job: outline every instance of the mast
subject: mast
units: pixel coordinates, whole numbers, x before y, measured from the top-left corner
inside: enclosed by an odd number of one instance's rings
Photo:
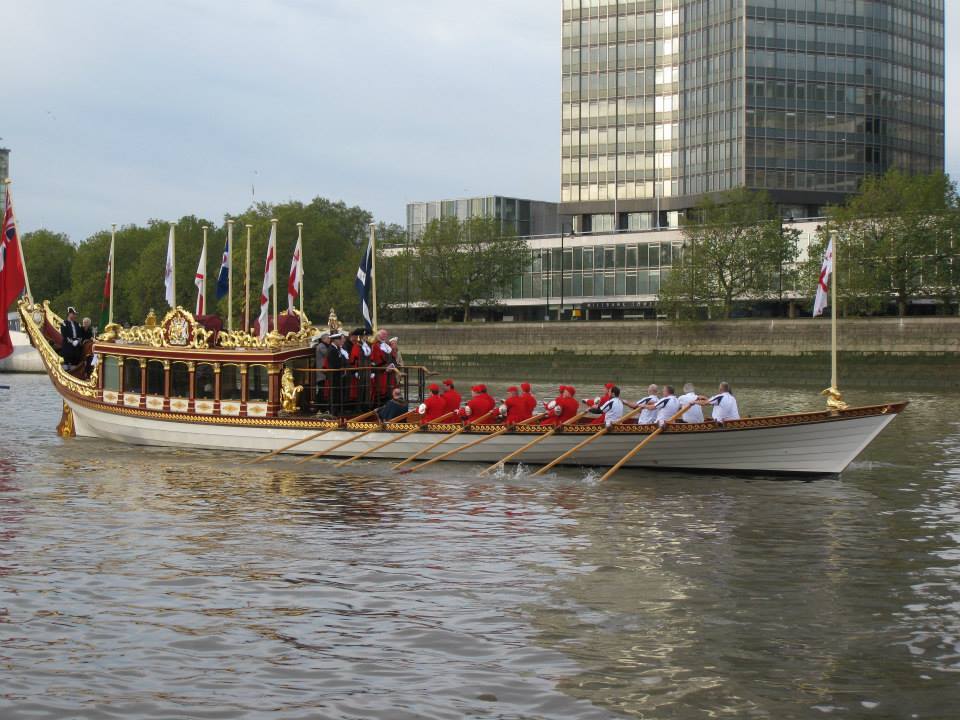
[[[233,332],[232,319],[232,270],[234,253],[233,236],[233,228],[234,220],[228,218],[227,223],[228,243],[228,313],[227,322],[228,332]]]
[[[244,312],[244,332],[250,332],[249,313],[250,289],[250,249],[252,225],[248,223],[246,226],[247,231],[246,244],[245,281]]]
[[[207,271],[206,252],[207,248],[208,226],[204,226],[202,226],[203,236],[203,240],[201,256],[202,274],[201,278],[202,284],[200,290],[202,301],[202,314],[207,315],[206,295],[207,289]]]
[[[371,254],[372,296],[371,318],[374,333],[378,330],[377,315],[377,299],[376,286],[377,282],[376,261],[375,224],[371,222],[369,226]]]

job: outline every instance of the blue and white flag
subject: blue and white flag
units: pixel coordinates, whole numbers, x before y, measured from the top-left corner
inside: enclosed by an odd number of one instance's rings
[[[355,281],[355,286],[360,298],[361,311],[365,324],[365,328],[368,333],[372,332],[372,296],[374,279],[373,274],[373,242],[372,237],[368,244],[358,269]]]
[[[230,241],[228,237],[225,243],[222,260],[217,280],[216,293],[216,297],[220,299],[228,294],[229,288],[230,249]]]

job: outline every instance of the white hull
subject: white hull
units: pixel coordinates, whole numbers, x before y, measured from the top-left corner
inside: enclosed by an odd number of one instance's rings
[[[720,430],[713,424],[669,428],[631,459],[625,467],[678,469],[729,472],[828,474],[841,472],[895,416],[896,411],[830,418],[826,413],[791,416],[788,424],[780,418],[758,418],[745,421],[750,427],[735,427],[737,423]],[[132,416],[68,401],[73,410],[77,435],[99,437],[125,443],[186,448],[260,452],[272,451],[318,432],[318,428],[287,428],[187,422]],[[648,435],[616,432],[605,435],[571,457],[566,464],[604,467],[612,465]],[[509,432],[453,455],[449,460],[490,464],[537,437],[528,432]],[[588,436],[582,433],[559,433],[537,444],[516,459],[525,464],[546,464]],[[442,437],[444,432],[417,432],[368,455],[369,459],[403,459]],[[317,453],[360,434],[360,430],[334,430],[286,452],[299,455]],[[375,431],[332,451],[328,457],[350,457],[397,436],[399,432]],[[426,460],[476,440],[479,433],[463,432],[421,456]]]

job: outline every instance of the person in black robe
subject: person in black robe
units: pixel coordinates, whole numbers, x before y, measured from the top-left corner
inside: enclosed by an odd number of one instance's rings
[[[330,390],[330,413],[337,416],[343,415],[344,391],[346,384],[346,374],[345,369],[349,367],[349,358],[343,347],[344,337],[342,333],[338,332],[330,336],[331,346],[326,357],[327,367],[331,372],[327,374]]]
[[[77,315],[76,310],[72,307],[68,307],[67,312],[67,319],[61,324],[60,331],[62,341],[61,350],[61,354],[66,365],[72,368],[80,362],[83,338],[80,323],[77,322]]]

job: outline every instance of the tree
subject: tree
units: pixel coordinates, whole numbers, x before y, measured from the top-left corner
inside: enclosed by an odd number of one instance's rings
[[[76,253],[76,249],[64,234],[42,229],[24,234],[22,241],[25,263],[31,285],[31,292],[36,301],[52,300],[54,307],[74,303],[70,297],[71,287],[71,273]]]
[[[819,270],[819,257],[828,237],[834,234],[839,276],[838,292],[850,309],[875,310],[885,308],[892,296],[896,302],[898,315],[904,316],[911,300],[920,294],[956,297],[955,240],[960,224],[957,189],[954,183],[943,173],[909,176],[895,169],[882,176],[865,178],[859,193],[841,207],[831,208],[829,221],[823,228],[821,241],[810,261]]]
[[[770,298],[780,291],[784,269],[792,267],[797,255],[796,231],[784,231],[772,205],[765,193],[739,188],[722,194],[717,199],[707,198],[700,202],[684,227],[684,243],[679,260],[675,258],[672,270],[661,282],[659,300],[662,308],[677,318],[696,318],[704,307],[709,313],[716,309],[725,318],[731,318],[735,301]]]
[[[529,251],[525,242],[510,233],[502,233],[498,219],[474,217],[461,222],[455,217],[432,221],[427,227],[415,251],[420,267],[419,277],[420,298],[439,309],[460,308],[464,322],[470,320],[471,307],[493,307],[497,305],[501,294],[529,259]]]

